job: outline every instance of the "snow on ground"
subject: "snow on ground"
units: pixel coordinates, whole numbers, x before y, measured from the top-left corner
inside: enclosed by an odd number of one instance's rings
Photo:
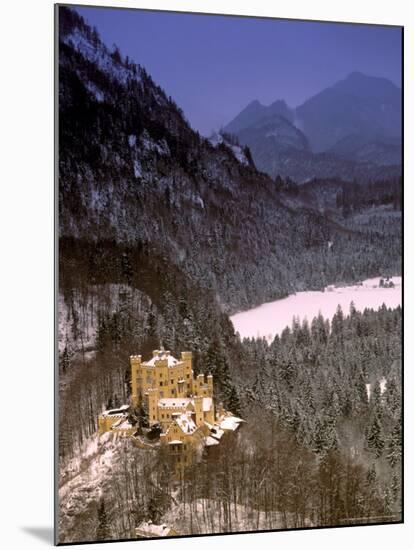
[[[378,309],[384,302],[387,307],[394,308],[401,304],[401,277],[393,277],[392,281],[395,286],[391,288],[383,288],[379,286],[380,277],[363,281],[360,285],[341,287],[329,286],[323,291],[311,291],[299,292],[280,300],[263,304],[253,309],[235,314],[231,317],[235,330],[243,337],[266,337],[270,342],[276,334],[280,335],[287,326],[291,326],[293,317],[298,317],[302,322],[306,317],[309,322],[320,313],[326,318],[331,319],[335,313],[337,306],[341,305],[344,315],[348,313],[351,302],[353,302],[357,310],[362,311],[366,308]]]
[[[59,473],[59,536],[61,541],[70,542],[78,542],[80,525],[84,525],[84,521],[92,522],[94,532],[96,519],[96,504],[102,496],[102,492],[107,494],[111,490],[113,478],[120,460],[123,444],[129,444],[128,438],[115,433],[109,432],[101,436],[95,435],[87,439],[74,458],[65,464],[61,463]]]
[[[224,142],[232,151],[237,160],[242,164],[246,165],[250,164],[241,146],[227,142],[220,133],[214,132],[209,139],[210,143],[215,147],[220,144]]]
[[[112,444],[118,436],[108,432],[100,436],[96,434],[85,440],[81,448],[78,449],[74,457],[65,463],[60,463],[59,468],[60,474],[59,484],[60,486],[59,493],[61,499],[69,489],[70,491],[71,481],[89,469],[91,465],[101,454],[103,457],[108,448],[112,453]]]
[[[271,511],[267,513],[243,505],[237,504],[236,506],[232,503],[230,507],[230,517],[225,521],[223,515],[223,509],[220,510],[221,502],[213,499],[201,499],[201,498],[191,503],[191,506],[180,503],[172,508],[164,515],[162,522],[171,526],[182,535],[197,534],[202,533],[237,532],[256,530],[291,528],[300,526],[295,524],[294,514]],[[311,526],[310,522],[306,521],[305,526]]]
[[[102,43],[95,45],[90,41],[80,29],[75,28],[71,33],[62,37],[63,41],[75,48],[78,52],[82,54],[84,58],[94,63],[96,63],[99,69],[125,84],[131,78],[138,79],[131,70],[126,68],[122,63],[115,62],[108,49]]]
[[[135,311],[142,311],[143,306],[149,303],[149,299],[138,290],[122,284],[104,284],[102,285],[90,285],[84,297],[80,291],[73,291],[71,298],[65,298],[61,292],[58,297],[58,338],[59,352],[63,351],[66,345],[72,351],[84,350],[92,355],[95,342],[99,316],[107,315],[119,310],[123,300],[127,295]],[[76,324],[77,334],[76,340],[74,328]],[[78,315],[75,323],[74,311]]]
[[[381,395],[384,393],[386,389],[387,381],[385,377],[382,377],[379,381],[380,391]],[[372,389],[372,385],[371,383],[367,383],[366,386],[366,388],[368,400],[370,400]]]

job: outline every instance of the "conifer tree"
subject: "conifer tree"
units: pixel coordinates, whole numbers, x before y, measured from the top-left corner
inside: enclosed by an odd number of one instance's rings
[[[385,443],[383,435],[383,431],[379,420],[377,416],[375,416],[373,421],[367,432],[366,439],[368,448],[374,453],[376,458],[379,458],[382,454],[384,449]]]
[[[102,541],[110,539],[111,535],[111,531],[105,505],[105,502],[103,498],[101,498],[98,507],[97,523],[96,538],[97,540]]]

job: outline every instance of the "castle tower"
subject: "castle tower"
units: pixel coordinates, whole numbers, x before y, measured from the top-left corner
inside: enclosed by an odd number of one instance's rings
[[[131,398],[132,406],[136,407],[140,404],[142,396],[141,395],[141,386],[142,382],[141,369],[141,355],[130,355],[131,375]]]
[[[213,375],[209,374],[207,376],[207,383],[209,391],[209,396],[213,397]]]
[[[196,419],[195,421],[197,426],[201,426],[202,425],[204,420],[203,407],[203,397],[201,396],[195,396],[194,399],[195,413]]]
[[[148,414],[149,424],[152,425],[158,422],[158,403],[159,393],[157,389],[148,389]]]
[[[187,383],[187,390],[191,393],[193,393],[193,379],[192,356],[192,352],[187,351],[183,351],[181,354],[181,361],[184,365],[184,378]]]

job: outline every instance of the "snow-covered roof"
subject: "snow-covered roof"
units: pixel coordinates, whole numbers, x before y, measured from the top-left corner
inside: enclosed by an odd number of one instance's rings
[[[186,407],[190,404],[194,405],[194,398],[183,398],[177,397],[175,398],[163,398],[158,400],[158,406],[164,408],[180,408]],[[203,412],[207,412],[212,409],[213,401],[212,397],[202,397],[202,408]]]
[[[226,416],[220,423],[220,428],[224,430],[229,430],[234,431],[239,427],[240,423],[245,422],[245,421],[237,417],[233,416]]]
[[[191,398],[182,398],[176,397],[178,398],[163,398],[158,401],[158,406],[168,408],[179,408],[186,407],[189,403],[193,401]]]
[[[154,524],[151,522],[142,522],[136,529],[136,534],[138,535],[151,537],[152,536],[158,536],[160,537],[169,535],[172,529],[172,528],[165,524],[159,525]]]
[[[225,431],[221,429],[216,425],[212,427],[210,436],[211,435],[214,438],[218,440],[223,436],[224,432]]]
[[[205,438],[205,442],[206,446],[212,446],[220,444],[218,443],[220,442],[216,439],[210,436],[208,436]]]
[[[180,440],[173,440],[169,442],[170,445],[175,444],[182,444],[182,441]]]
[[[190,414],[184,413],[174,418],[176,419],[175,420],[182,430],[186,433],[190,433],[194,432],[197,428],[197,427]]]
[[[181,362],[171,355],[169,351],[160,351],[155,355],[153,356],[151,360],[148,361],[143,363],[144,366],[151,366],[151,367],[155,366],[157,362],[163,360],[161,361],[167,360],[167,363],[168,367],[173,367],[179,364]]]
[[[110,409],[103,411],[102,416],[125,416],[126,413],[129,409],[129,405],[121,405],[123,406],[114,409]]]

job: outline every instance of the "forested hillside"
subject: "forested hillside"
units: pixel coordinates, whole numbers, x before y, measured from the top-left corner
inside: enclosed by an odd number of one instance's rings
[[[301,325],[296,322],[269,345],[265,340],[244,340],[241,349],[237,385],[241,399],[237,405],[248,422],[236,438],[227,439],[216,453],[185,471],[178,488],[171,480],[171,465],[165,455],[136,448],[131,442],[110,439],[96,447],[94,430],[79,446],[85,450],[78,459],[62,461],[62,507],[60,528],[65,541],[93,540],[97,533],[104,533],[103,538],[128,538],[134,536],[134,527],[143,520],[173,524],[183,534],[397,521],[401,518],[401,309],[391,310],[384,307],[377,311],[359,313],[352,308],[347,316],[339,309],[331,324],[321,316]],[[89,412],[87,396],[95,392],[108,395],[114,388],[104,387],[102,383],[116,362],[117,354],[110,354],[108,348],[98,361],[89,363],[89,376],[81,379],[83,392],[71,393],[71,410]],[[70,431],[74,411],[65,425]],[[100,482],[98,492],[96,483],[97,475]]]

